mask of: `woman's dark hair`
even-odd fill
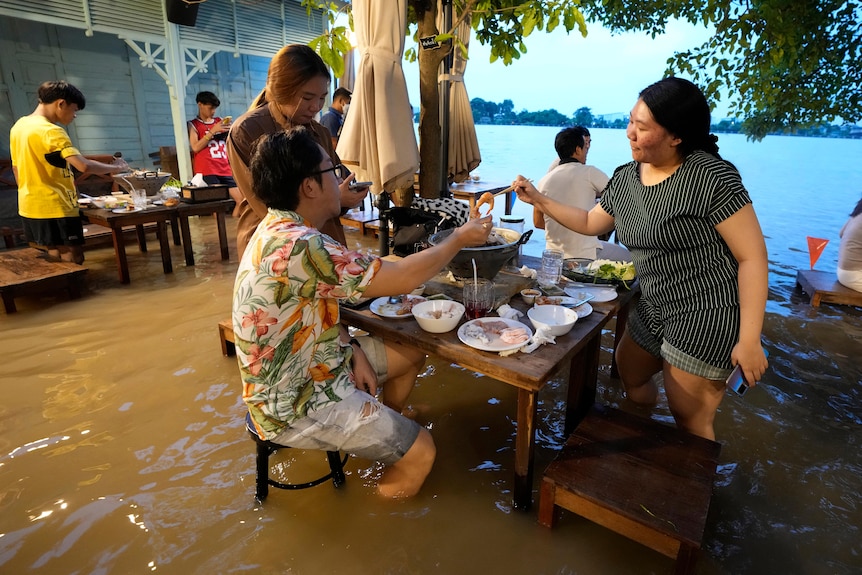
[[[278,104],[288,104],[295,98],[302,86],[312,79],[319,76],[331,82],[331,73],[319,55],[309,46],[302,44],[292,44],[284,46],[271,60],[268,71],[266,87],[256,98],[249,109],[256,108],[267,102],[274,102]]]
[[[700,89],[690,81],[675,77],[668,77],[654,83],[640,92],[640,98],[648,107],[657,123],[681,140],[679,151],[683,158],[696,150],[702,150],[719,158],[717,142],[718,138],[710,133],[711,117],[708,102]]]
[[[299,188],[305,178],[314,177],[318,182],[322,182],[319,167],[324,158],[323,152],[318,144],[304,127],[300,126],[270,134],[264,134],[255,142],[249,167],[252,177],[252,188],[254,192],[268,208],[287,210],[295,210],[299,202]]]
[[[79,110],[85,109],[85,98],[82,92],[74,86],[64,81],[48,81],[41,84],[38,89],[37,94],[39,102],[43,104],[50,104],[58,100],[64,100],[70,104],[76,104]]]
[[[862,200],[861,198],[849,216],[854,217],[862,213]]]

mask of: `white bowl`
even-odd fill
[[[563,335],[569,332],[574,325],[578,317],[577,312],[567,307],[555,305],[543,305],[533,307],[528,310],[527,314],[533,325],[537,330],[545,328],[549,330],[552,335],[557,336]]]
[[[427,300],[413,306],[412,313],[417,322],[422,329],[430,333],[443,333],[448,332],[456,328],[465,311],[464,305],[458,302],[449,300]],[[434,317],[437,315],[441,317]]]
[[[412,295],[418,296],[422,296],[424,294],[425,288],[425,284],[420,284],[420,285],[413,289],[410,293]]]

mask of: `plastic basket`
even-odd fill
[[[142,173],[122,173],[113,175],[114,181],[118,183],[120,187],[128,193],[133,189],[144,189],[148,196],[153,196],[159,193],[161,188],[166,181],[171,177],[171,173],[161,172],[144,172]]]

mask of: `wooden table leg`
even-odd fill
[[[570,363],[570,369],[567,395],[566,412],[564,426],[564,432],[566,436],[570,435],[587,414],[595,403],[601,334],[598,333],[586,343],[585,347],[578,353],[574,355]]]
[[[137,239],[140,251],[146,254],[147,250],[146,238],[143,224],[139,224],[135,226]]]
[[[221,252],[221,260],[229,260],[229,252],[227,238],[225,218],[225,212],[222,210],[217,210],[215,214],[216,216],[219,241]]]
[[[170,249],[170,245],[167,234],[167,220],[161,220],[156,222],[157,230],[157,235],[159,240],[161,253],[163,264],[163,270],[165,274],[172,273],[172,262]]]
[[[17,309],[16,305],[14,301],[14,294],[11,290],[9,291],[2,291],[2,299],[6,313],[9,314],[16,313]]]
[[[185,258],[186,266],[195,266],[192,244],[191,240],[189,220],[187,215],[178,215],[179,222],[179,226],[182,238],[182,242]]]
[[[180,246],[181,244],[180,229],[178,223],[178,217],[175,213],[171,215],[171,228],[173,237],[174,245]]]
[[[123,284],[129,284],[130,282],[128,263],[123,236],[122,226],[111,228],[112,236],[115,252],[115,258],[117,263],[120,282]]]
[[[525,511],[530,508],[532,501],[532,486],[535,440],[535,424],[537,413],[537,393],[518,388],[517,427],[515,447],[515,469],[513,499],[513,507]]]

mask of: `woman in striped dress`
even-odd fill
[[[596,207],[588,211],[559,204],[538,193],[535,187],[520,175],[514,182],[519,197],[575,232],[597,236],[615,229],[621,242],[631,251],[642,294],[615,356],[627,396],[636,403],[655,404],[658,392],[653,376],[661,371],[670,409],[679,428],[714,440],[713,420],[725,390],[724,381],[738,363],[749,385],[755,385],[768,366],[760,340],[768,288],[766,245],[750,199],[734,166],[719,157],[716,137],[710,134],[710,111],[703,93],[692,82],[671,76],[644,89],[631,112],[627,132],[634,161],[618,168]]]

